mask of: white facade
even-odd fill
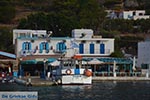
[[[13,32],[13,42],[15,45],[15,49],[16,57],[19,58],[23,58],[21,57],[28,58],[35,58],[38,56],[47,56],[51,57],[53,55],[64,55],[67,57],[71,57],[74,55],[79,54],[85,56],[109,56],[113,51],[114,53],[114,39],[107,38],[95,37],[93,35],[93,30],[89,29],[76,29],[72,31],[72,38],[66,37],[50,37],[50,34],[48,33],[44,30],[21,30],[15,29]],[[84,35],[81,34],[84,33]]]
[[[122,18],[123,16],[123,19],[132,19],[133,17],[133,11],[124,11],[122,12],[123,14]]]
[[[150,15],[145,15],[145,10],[136,10],[122,11],[118,11],[110,10],[112,11],[108,10],[107,9],[108,16],[106,16],[112,19],[118,19],[116,18],[125,19],[131,20],[130,19],[136,20],[139,19],[149,19],[150,17]]]
[[[140,19],[149,19],[150,17],[149,15],[145,15],[145,10],[136,10],[134,11],[123,11],[123,19],[131,19],[135,20]]]
[[[89,29],[75,29],[73,30],[72,31],[72,38],[92,38],[93,34],[93,30]]]
[[[138,45],[138,57],[137,66],[140,67],[143,65],[141,64],[147,64],[145,65],[150,64],[150,41],[145,41],[143,42],[139,42]]]

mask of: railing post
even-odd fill
[[[116,68],[116,62],[114,60],[113,69],[113,77],[116,77],[116,70],[115,72]]]
[[[148,66],[146,74],[146,78],[149,78],[150,66],[150,64],[148,64]]]

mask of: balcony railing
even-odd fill
[[[77,50],[77,54],[110,54],[110,52],[111,54],[110,49],[105,49],[104,53],[101,53],[99,49],[95,49],[94,52],[95,53],[90,53],[90,50],[89,49],[85,49],[83,53],[81,53],[78,51]]]
[[[142,73],[140,72],[116,72],[116,76],[142,76]],[[94,76],[113,76],[114,73],[112,72],[93,72]],[[145,74],[145,76],[146,76],[146,75]]]
[[[34,55],[45,55],[52,54],[59,53],[59,52],[55,52],[55,50],[43,50],[38,49],[34,50],[21,50],[20,52],[20,56]],[[62,52],[60,52],[60,53],[61,53]]]

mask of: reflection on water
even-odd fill
[[[36,87],[27,87],[15,84],[1,84],[0,82],[0,91],[38,91],[39,100],[150,100],[150,83],[149,81],[145,81],[135,82],[137,81],[131,82],[127,82],[109,81],[103,81],[99,82],[93,82],[93,84],[91,85],[70,85],[56,86],[52,86],[46,87],[48,86]]]

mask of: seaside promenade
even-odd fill
[[[19,84],[27,86],[49,86],[56,85],[56,82],[53,81],[49,79],[42,79],[38,77],[24,78],[26,77],[22,78],[16,78],[14,79],[17,84]],[[96,77],[92,77],[92,81],[94,82],[95,81],[150,81],[150,77],[98,77],[94,76]]]

